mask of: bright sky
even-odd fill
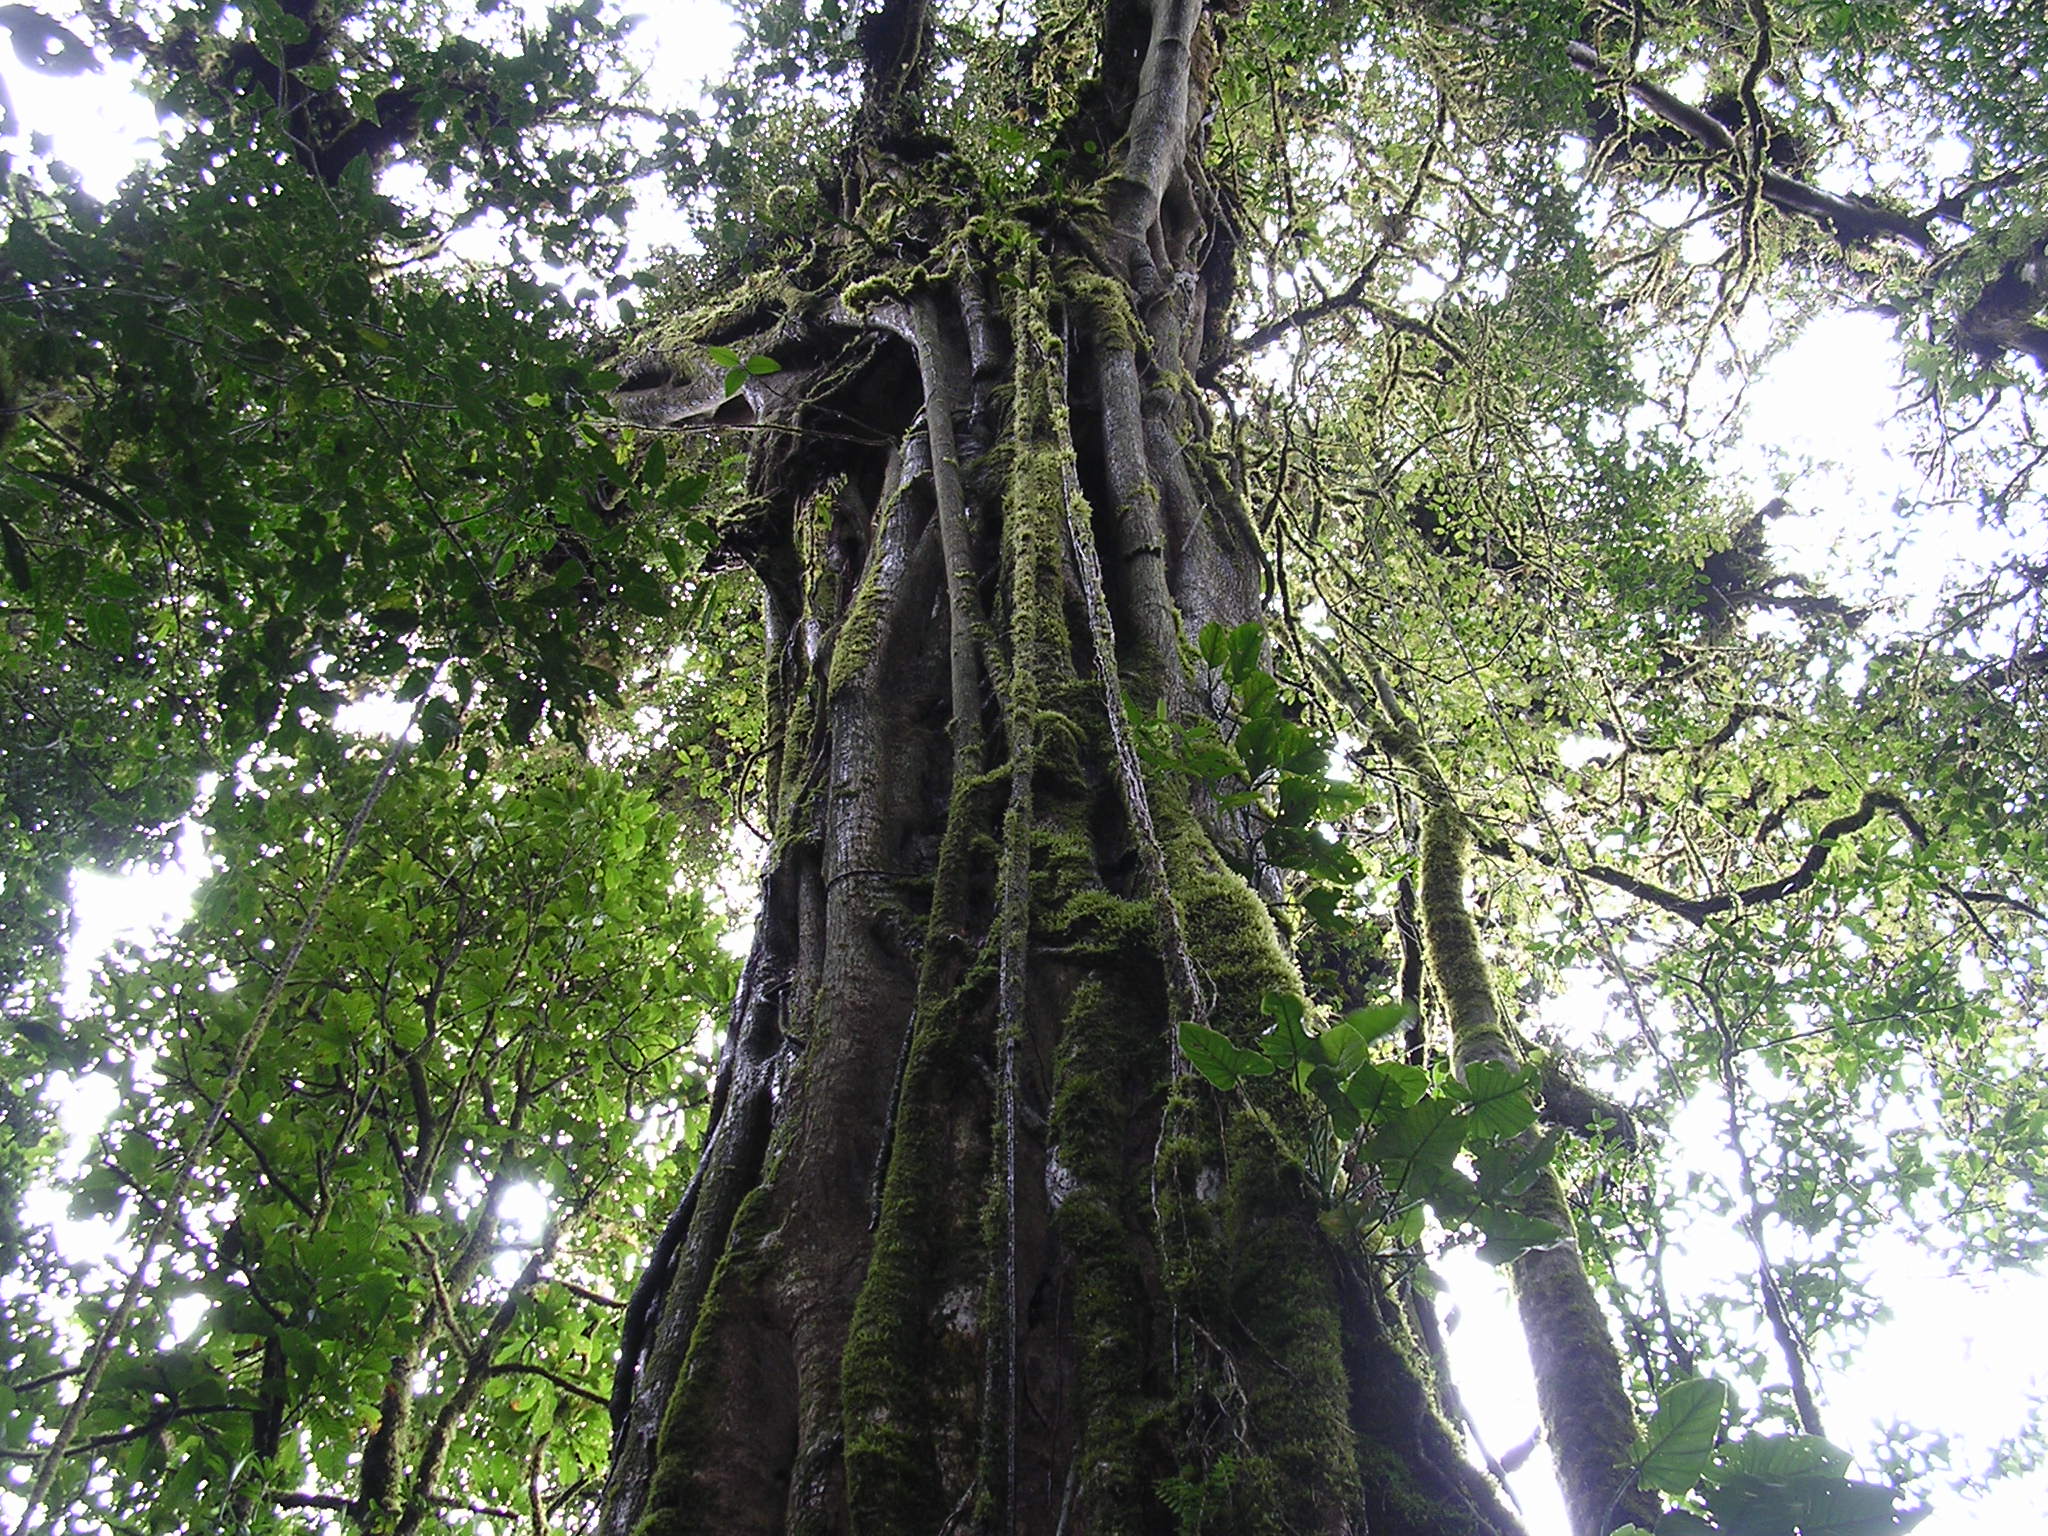
[[[1751,391],[1749,430],[1735,468],[1759,503],[1783,493],[1802,515],[1780,520],[1772,530],[1789,564],[1852,583],[1890,527],[1893,497],[1917,487],[1917,473],[1896,451],[1884,424],[1895,409],[1898,371],[1887,324],[1871,316],[1833,315],[1817,320]],[[1882,1435],[1885,1422],[1897,1416],[1953,1436],[1958,1467],[1982,1472],[1996,1442],[2020,1428],[2031,1400],[2042,1394],[2038,1319],[2048,1312],[2048,1282],[2020,1275],[1970,1285],[1941,1276],[1923,1252],[1901,1242],[1882,1254],[1882,1273],[1894,1316],[1874,1331],[1852,1371],[1824,1381],[1830,1430],[1849,1449]],[[0,69],[27,128],[53,138],[56,156],[77,169],[88,191],[107,196],[159,139],[155,114],[118,71],[81,79],[48,80],[0,52]],[[1525,1439],[1536,1422],[1522,1342],[1499,1274],[1462,1253],[1441,1264],[1459,1318],[1450,1340],[1461,1384],[1488,1448],[1498,1455]],[[65,996],[80,1001],[97,959],[119,939],[141,943],[180,920],[207,865],[200,835],[188,825],[175,863],[159,870],[75,876],[76,919]],[[638,33],[652,70],[706,79],[730,55],[735,31],[721,7],[657,5]],[[1944,1499],[1922,1536],[1991,1536],[2033,1527],[2045,1496],[2038,1476],[1972,1505]],[[1703,1287],[1749,1272],[1749,1251],[1733,1230],[1686,1234],[1693,1257],[1679,1284]],[[1534,1536],[1566,1536],[1565,1519],[1542,1451],[1514,1481]],[[1689,1108],[1688,1156],[1699,1166],[1725,1164],[1717,1102]],[[109,1085],[71,1084],[65,1116],[83,1139],[103,1113]],[[1947,525],[1914,552],[1918,570],[1936,572],[1969,546]],[[530,1227],[541,1221],[542,1192],[522,1189],[506,1215]],[[64,1223],[66,1236],[82,1250],[106,1245],[113,1233],[104,1226]],[[35,1214],[61,1221],[57,1202],[45,1198]],[[367,705],[361,729],[388,728]],[[47,6],[61,20],[69,7]]]

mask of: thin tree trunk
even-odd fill
[[[1599,1536],[1628,1522],[1654,1526],[1661,1508],[1635,1481],[1634,1449],[1637,1426],[1623,1384],[1621,1360],[1581,1257],[1570,1210],[1556,1174],[1546,1169],[1520,1201],[1520,1214],[1553,1223],[1564,1235],[1560,1241],[1517,1257],[1509,1269],[1534,1371],[1540,1413],[1575,1536]],[[1421,855],[1421,916],[1430,968],[1450,1020],[1452,1068],[1461,1080],[1481,1062],[1519,1070],[1522,1058],[1499,1007],[1477,929],[1466,905],[1464,888],[1469,837],[1461,811],[1440,802],[1424,820]]]

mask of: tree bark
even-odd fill
[[[1243,835],[1138,761],[1125,709],[1198,710],[1185,637],[1258,616],[1260,541],[1210,458],[1195,374],[1220,346],[1231,297],[1229,230],[1199,163],[1214,31],[1194,0],[1105,7],[1103,94],[1121,118],[1123,151],[1084,218],[990,207],[923,138],[903,148],[904,103],[866,114],[846,202],[900,232],[893,260],[837,252],[829,283],[769,280],[733,309],[785,366],[757,387],[747,518],[727,534],[763,579],[776,765],[769,871],[698,1171],[633,1302],[614,1404],[616,1441],[602,1524],[609,1536],[771,1532],[1296,1532],[1506,1536],[1518,1526],[1462,1452],[1388,1274],[1325,1234],[1315,1189],[1286,1149],[1306,1110],[1291,1086],[1272,1081],[1218,1095],[1179,1060],[1176,1025],[1189,1017],[1249,1041],[1267,992],[1301,987],[1265,904],[1225,857]],[[871,86],[899,87],[919,7],[898,6]],[[635,403],[643,421],[683,410],[677,390]]]

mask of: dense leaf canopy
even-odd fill
[[[149,164],[100,202],[62,165],[62,127],[11,119],[0,243],[0,1264],[0,1513],[122,1529],[575,1529],[603,1476],[618,1311],[691,1162],[734,964],[729,886],[759,848],[763,706],[739,456],[775,376],[776,293],[836,283],[822,228],[874,250],[919,250],[914,215],[839,198],[877,39],[853,0],[749,0],[732,69],[693,110],[599,0],[540,13],[411,3],[91,4],[77,18],[0,6],[25,72],[125,60],[164,117]],[[1248,871],[1285,914],[1312,997],[1258,1049],[1189,1027],[1182,1046],[1212,1084],[1293,1071],[1328,1107],[1333,1141],[1304,1149],[1340,1239],[1413,1268],[1450,1243],[1518,1252],[1555,1234],[1495,1208],[1518,1177],[1524,1078],[1447,1080],[1413,941],[1423,804],[1454,800],[1472,831],[1474,907],[1595,1277],[1607,1286],[1646,1419],[1642,1481],[1730,1530],[1803,1487],[1853,1530],[1892,1529],[1819,1435],[1927,1497],[2035,1471],[2037,1426],[1951,1462],[1932,1423],[1874,1442],[1828,1389],[1886,1303],[1875,1259],[1902,1236],[1963,1278],[2040,1261],[2048,1096],[2041,1048],[2048,690],[2038,478],[2048,329],[2048,18],[2013,3],[1248,0],[1218,7],[1207,176],[1233,215],[1215,250],[1238,294],[1201,389],[1218,431],[1189,454],[1248,506],[1262,539],[1264,627],[1184,637],[1212,685],[1214,720],[1138,720],[1146,764],[1258,811]],[[1080,0],[936,5],[926,152],[957,185],[1049,227],[1088,218],[1113,151],[1095,94],[1123,38]],[[1882,316],[1898,340],[1897,493],[1882,532],[1959,543],[1947,566],[1797,567],[1784,532],[1832,516],[1830,474],[1739,454],[1742,394],[1815,314]],[[71,872],[164,859],[188,813],[205,830],[211,870],[177,933],[105,960],[88,1001],[63,998]],[[117,1222],[105,1254],[58,1241],[49,1192]],[[1700,1229],[1732,1233],[1742,1267],[1702,1281],[1676,1255]],[[655,427],[634,402],[652,387],[701,390],[688,425]],[[370,697],[401,713],[407,735],[350,729],[343,705]],[[1753,1439],[1708,1467],[1723,1404],[1720,1378]],[[1341,1086],[1288,1042],[1330,1030]],[[688,354],[702,379],[649,378],[645,359]],[[1332,1148],[1355,1135],[1381,1173],[1365,1181]],[[1202,1486],[1160,1492],[1196,1530]],[[89,1082],[113,1105],[104,1125],[78,1125]],[[1474,1127],[1443,1143],[1416,1113]]]

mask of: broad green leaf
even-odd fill
[[[1530,1251],[1554,1246],[1568,1234],[1556,1223],[1488,1205],[1482,1204],[1471,1218],[1487,1238],[1477,1251],[1479,1258],[1486,1263],[1498,1265],[1509,1263]]]
[[[1241,689],[1247,679],[1259,675],[1258,664],[1265,637],[1264,626],[1254,621],[1236,627],[1229,632],[1226,640],[1228,672],[1232,679]]]
[[[1710,1460],[1726,1410],[1729,1391],[1724,1383],[1710,1378],[1695,1378],[1674,1384],[1660,1394],[1657,1408],[1638,1445],[1636,1455],[1637,1480],[1645,1489],[1675,1495],[1689,1491],[1699,1481]]]
[[[1559,1128],[1549,1127],[1533,1138],[1517,1138],[1474,1149],[1472,1153],[1474,1167],[1483,1196],[1490,1201],[1511,1199],[1527,1192],[1549,1165],[1563,1134]]]
[[[1407,1004],[1397,1002],[1354,1009],[1344,1015],[1344,1022],[1358,1032],[1367,1043],[1376,1041],[1403,1027],[1412,1016],[1413,1011]]]
[[[1308,1087],[1329,1113],[1332,1126],[1340,1138],[1347,1139],[1356,1134],[1361,1124],[1359,1111],[1348,1098],[1335,1073],[1328,1066],[1316,1066],[1308,1072]]]
[[[650,617],[659,617],[671,612],[672,605],[666,592],[658,578],[651,572],[636,565],[623,573],[620,583],[621,595],[629,606],[637,612]]]
[[[1475,1134],[1493,1141],[1515,1136],[1537,1122],[1537,1113],[1528,1093],[1529,1073],[1489,1062],[1474,1063],[1466,1073],[1463,1086],[1469,1098],[1468,1114]]]
[[[1706,1502],[1724,1536],[1777,1536],[1793,1530],[1801,1536],[1880,1536],[1913,1528],[1926,1513],[1920,1510],[1898,1511],[1895,1489],[1822,1473],[1806,1473],[1772,1481],[1746,1474],[1733,1475],[1707,1495]]]
[[[1316,1038],[1325,1060],[1340,1080],[1347,1077],[1366,1059],[1367,1045],[1356,1029],[1346,1022],[1339,1022],[1325,1029]]]
[[[1272,1075],[1275,1065],[1259,1052],[1240,1047],[1215,1030],[1192,1021],[1183,1021],[1177,1030],[1181,1049],[1195,1069],[1216,1088],[1227,1091],[1235,1088],[1243,1078]]]
[[[1820,1437],[1804,1435],[1772,1435],[1750,1434],[1726,1444],[1717,1460],[1717,1471],[1772,1480],[1813,1473],[1842,1476],[1852,1462],[1849,1454]]]
[[[1441,1098],[1426,1097],[1411,1107],[1378,1118],[1362,1149],[1367,1159],[1378,1166],[1390,1187],[1424,1195],[1444,1183],[1463,1144],[1463,1126],[1453,1104]]]

